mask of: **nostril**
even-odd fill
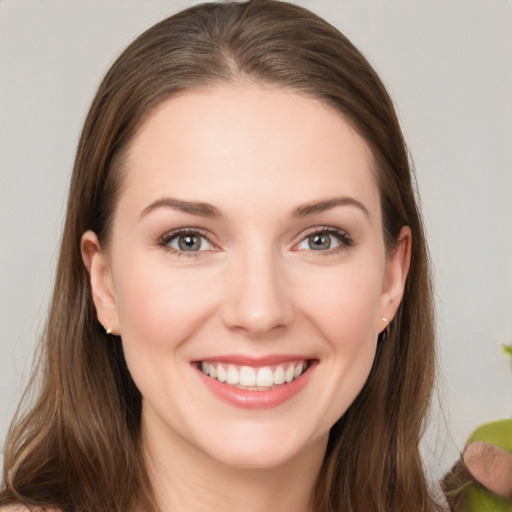
[[[236,283],[232,295],[227,298],[222,307],[222,314],[225,325],[232,329],[239,329],[253,335],[258,335],[279,329],[283,329],[293,321],[294,315],[293,304],[283,287],[274,281],[266,283],[267,279],[252,277]]]

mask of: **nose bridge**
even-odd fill
[[[229,327],[240,328],[254,335],[270,331],[275,328],[284,326],[291,322],[294,311],[280,254],[269,244],[251,244],[233,258],[232,267],[229,278],[229,292],[225,298],[224,311],[224,320]]]

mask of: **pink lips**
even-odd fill
[[[197,362],[193,364],[199,377],[212,393],[225,402],[236,407],[248,409],[269,409],[280,405],[297,395],[307,384],[317,365],[318,361],[314,360],[308,360],[308,366],[302,375],[290,382],[275,386],[269,389],[255,390],[236,387],[206,375],[198,367]],[[286,356],[282,355],[257,358],[236,356],[224,356],[208,358],[204,362],[220,362],[240,366],[260,367],[290,363],[294,361],[307,360],[298,356]]]

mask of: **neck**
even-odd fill
[[[227,466],[200,452],[180,438],[178,443],[166,436],[168,442],[164,444],[146,430],[145,439],[146,458],[156,500],[161,512],[210,512],[214,510],[244,510],[244,512],[267,512],[271,510],[279,510],[283,512],[310,512],[310,500],[325,452],[327,439],[320,439],[305,447],[301,453],[277,466],[272,467],[244,468]]]

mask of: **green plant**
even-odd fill
[[[512,368],[512,345],[503,345],[502,349],[504,353],[511,357],[510,363]]]

